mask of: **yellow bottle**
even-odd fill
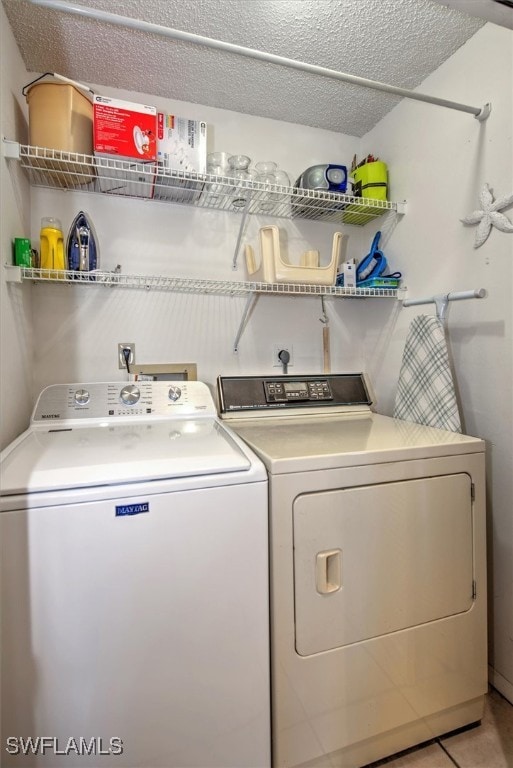
[[[40,244],[40,265],[42,270],[66,270],[66,265],[63,234],[60,219],[50,217],[46,217],[41,219]],[[58,273],[53,271],[43,275],[44,277],[53,278],[59,277]]]

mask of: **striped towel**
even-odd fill
[[[394,409],[393,417],[455,432],[461,432],[461,424],[443,325],[435,316],[420,315],[412,321],[407,337],[403,355]]]

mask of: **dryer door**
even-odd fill
[[[296,650],[302,656],[318,653],[436,620],[469,610],[473,602],[473,548],[471,480],[468,474],[461,474],[443,476],[300,495],[294,501],[294,554]]]

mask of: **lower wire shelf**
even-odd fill
[[[79,272],[72,270],[49,270],[40,268],[5,265],[8,282],[16,282],[29,281],[46,284],[81,285],[159,290],[184,293],[217,294],[233,296],[249,296],[255,294],[269,295],[324,296],[355,298],[402,298],[403,288],[355,288],[307,284],[254,282],[248,281],[215,280],[156,275],[137,275],[105,271]]]
[[[7,282],[16,283],[27,281],[44,284],[56,284],[72,286],[80,285],[154,290],[193,294],[212,294],[247,298],[233,348],[234,353],[238,352],[238,346],[251,311],[259,297],[263,295],[296,296],[312,296],[354,299],[371,298],[380,298],[403,299],[407,290],[403,288],[366,287],[358,288],[305,284],[256,282],[200,279],[165,276],[123,274],[117,271],[113,272],[104,271],[82,272],[71,270],[48,270],[39,268],[5,265]]]

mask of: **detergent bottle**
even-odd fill
[[[66,270],[66,265],[63,234],[60,219],[50,217],[46,217],[41,219],[40,244],[40,261],[41,269],[46,270]],[[50,272],[44,277],[53,278],[58,278],[58,272]]]

